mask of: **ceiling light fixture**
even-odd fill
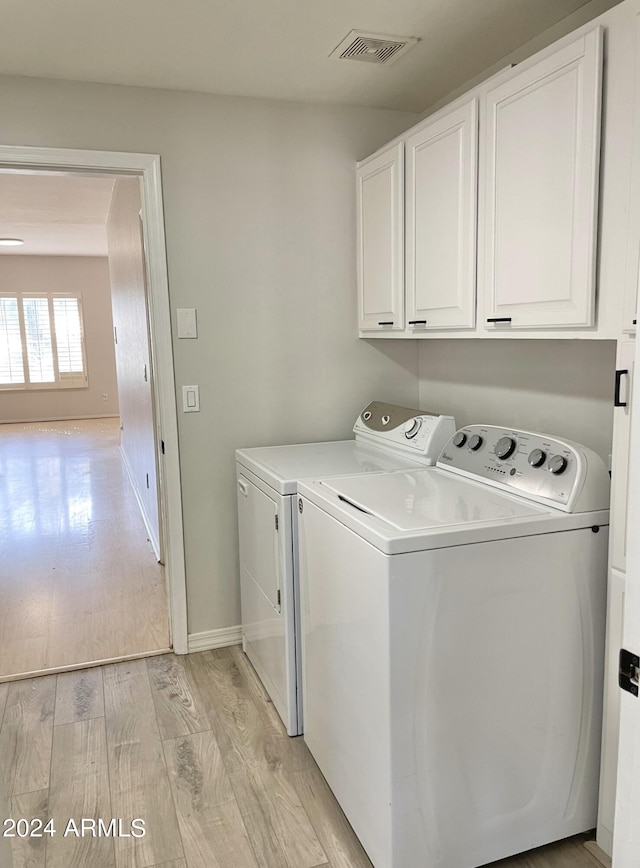
[[[8,247],[19,246],[23,245],[25,243],[23,239],[13,238],[0,238],[0,246],[4,246]]]

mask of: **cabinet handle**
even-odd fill
[[[380,326],[391,326],[395,323],[392,321],[379,321],[378,324]]]
[[[486,323],[511,323],[512,319],[511,317],[493,317],[491,318],[487,318]]]
[[[625,375],[629,375],[629,369],[620,369],[615,371],[614,407],[627,407],[628,403],[620,400],[620,393],[622,377]]]
[[[424,320],[415,320],[411,321],[407,321],[409,325],[426,325],[428,321]]]
[[[637,324],[637,320],[635,319],[633,319],[632,322],[633,325],[636,325]]]
[[[241,493],[246,497],[248,496],[248,487],[247,483],[243,480],[242,479],[238,479],[237,481],[238,487]]]

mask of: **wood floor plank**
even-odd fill
[[[5,709],[0,730],[0,768],[6,784],[6,795],[12,796],[48,788],[51,754],[56,683],[56,676],[47,676],[8,684]]]
[[[293,782],[299,797],[333,868],[372,868],[372,864],[362,847],[319,769],[315,766],[292,774]]]
[[[49,809],[56,824],[57,834],[47,842],[47,868],[83,868],[89,864],[94,868],[115,868],[114,841],[112,837],[95,837],[90,834],[76,836],[73,832],[65,836],[64,832],[67,823],[71,818],[78,823],[84,818],[97,820],[101,819],[107,823],[112,816],[108,774],[105,723],[101,717],[57,726],[54,729],[49,800]]]
[[[10,817],[11,811],[11,798],[9,792],[9,782],[5,767],[0,764],[0,818]],[[13,862],[10,841],[2,836],[0,836],[0,868],[13,868]],[[0,746],[2,742],[1,736],[3,719],[9,688],[9,684],[0,684]],[[3,758],[0,750],[0,762]]]
[[[1,729],[6,704],[9,687],[8,683],[0,683],[0,727]]]
[[[594,868],[594,861],[592,857],[584,847],[584,842],[589,836],[585,834],[577,836],[526,852],[513,857],[495,862],[484,868]]]
[[[257,864],[213,732],[207,731],[165,741],[164,747],[188,868],[256,868]]]
[[[187,862],[183,859],[158,864],[154,866],[150,866],[150,868],[187,868]]]
[[[270,697],[256,673],[241,645],[236,645],[225,649],[228,655],[235,663],[242,677],[237,679],[235,688],[241,691],[251,698],[259,712],[263,727],[268,731],[272,731],[275,734],[282,734],[286,731]]]
[[[10,839],[13,868],[44,868],[45,864],[47,837],[43,833],[41,837],[30,837],[22,838],[17,836]],[[20,819],[34,820],[39,819],[44,826],[49,818],[49,791],[45,789],[30,793],[14,796],[11,800],[10,815],[16,822]]]
[[[212,728],[197,687],[190,678],[180,658],[170,654],[147,659],[146,663],[161,736],[163,740],[205,731]]]
[[[316,766],[308,750],[302,737],[289,737],[277,711],[249,660],[239,644],[228,649],[229,655],[234,661],[242,677],[238,678],[236,688],[245,698],[251,697],[259,712],[265,742],[278,745],[279,760],[288,771],[296,771]]]
[[[99,666],[93,668],[57,674],[56,704],[55,709],[54,722],[56,726],[104,716],[104,704],[102,670]]]
[[[146,667],[144,659],[104,667],[105,713],[110,783],[113,815],[123,819],[127,825],[136,817],[145,821],[146,835],[140,838],[116,839],[116,863],[119,868],[140,868],[181,859],[184,855]]]
[[[247,675],[231,650],[224,650],[189,656],[184,663],[190,669],[207,707],[230,780],[259,865],[265,868],[314,868],[327,862],[327,858],[292,783],[289,770],[283,760],[288,751],[287,736],[282,731],[276,732],[270,723],[265,724],[264,710],[257,707],[247,683]]]

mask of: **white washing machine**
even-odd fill
[[[334,475],[379,473],[434,464],[443,446],[455,431],[454,418],[372,401],[359,415],[353,428],[355,440],[243,449],[236,451],[238,497],[243,647],[271,698],[290,735],[302,733],[302,709],[299,643],[299,600],[297,576],[297,515],[295,497],[299,480],[306,477],[329,477]]]
[[[472,868],[593,828],[596,822],[603,670],[608,526],[609,476],[601,458],[583,446],[538,434],[476,425],[459,430],[444,449],[435,468],[300,483],[299,488],[299,540],[305,741],[376,868]]]

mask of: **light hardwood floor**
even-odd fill
[[[157,563],[120,455],[118,418],[54,423],[1,424],[0,434],[0,679],[93,662],[169,650],[167,603],[163,568]]]
[[[239,647],[179,657],[166,655],[0,685],[0,817],[53,818],[58,835],[29,841],[0,838],[0,868],[258,868],[372,868],[302,740],[288,738],[273,707]],[[501,868],[593,868],[597,865],[583,845],[584,835],[495,864]],[[127,831],[133,817],[145,820],[147,833],[144,838],[79,838],[60,835],[68,820],[83,818],[121,818]]]

